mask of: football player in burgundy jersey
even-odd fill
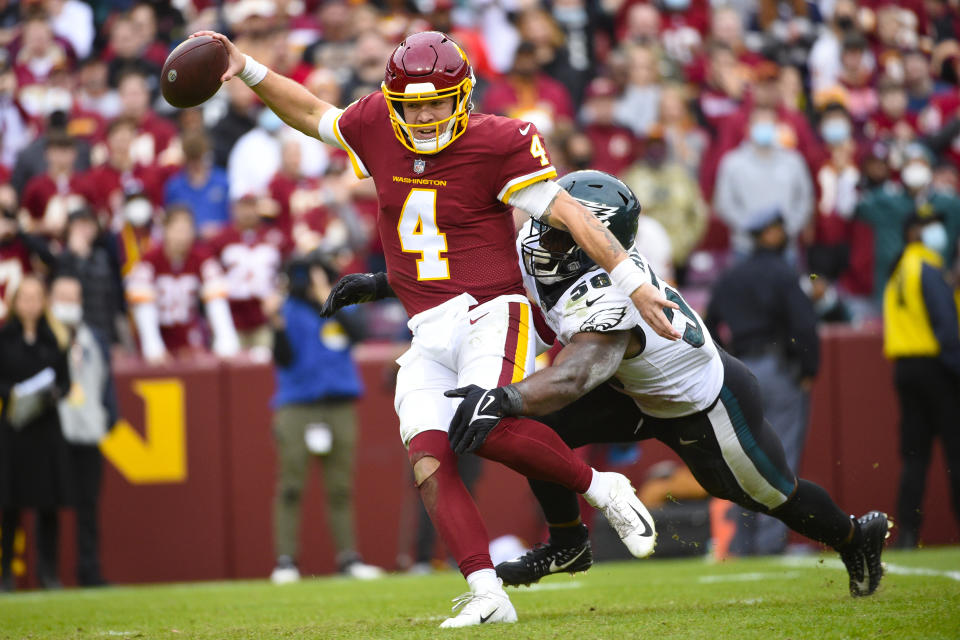
[[[662,310],[676,307],[651,286],[607,227],[551,180],[557,175],[538,132],[532,123],[472,112],[473,73],[462,49],[442,32],[412,34],[390,54],[381,90],[340,109],[321,100],[300,85],[242,54],[224,35],[203,31],[225,44],[231,61],[221,80],[240,77],[287,125],[345,151],[358,178],[373,177],[380,205],[377,224],[386,259],[389,284],[370,279],[371,287],[391,286],[411,317],[412,347],[400,358],[395,405],[417,486],[435,527],[456,560],[471,589],[453,608],[459,611],[440,626],[457,627],[493,622],[515,622],[516,613],[493,570],[484,525],[459,476],[446,431],[459,400],[446,398],[443,391],[473,383],[485,388],[523,379],[532,370],[536,347],[531,308],[525,296],[517,258],[512,206],[547,224],[568,230],[584,250],[611,274],[612,280],[664,338],[680,338]],[[598,473],[582,462],[546,425],[520,418],[507,418],[476,452],[534,478],[549,479],[580,493],[605,514],[634,556],[652,553],[654,537],[648,513],[623,475]]]
[[[164,225],[162,242],[147,252],[126,278],[126,289],[144,357],[149,361],[162,361],[170,355],[204,347],[204,337],[200,321],[198,302],[202,300],[213,335],[213,351],[220,356],[234,355],[240,348],[227,301],[227,291],[220,263],[197,243],[192,214],[189,208],[175,206],[168,210]]]

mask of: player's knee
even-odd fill
[[[436,457],[429,455],[424,455],[417,460],[413,465],[414,476],[416,485],[418,488],[428,479],[436,473],[440,466],[440,462]]]

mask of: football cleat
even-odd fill
[[[584,495],[589,504],[603,513],[607,520],[634,557],[641,558],[648,556],[652,553],[656,544],[656,533],[653,520],[649,512],[637,496],[628,478],[618,473],[607,472],[609,489],[608,494],[595,503]]]
[[[881,556],[886,539],[889,538],[893,523],[884,512],[872,511],[857,519],[860,528],[861,538],[860,543],[840,552],[840,556],[849,574],[849,587],[851,595],[855,597],[870,595],[876,591],[883,574]]]
[[[361,580],[371,580],[381,578],[385,573],[383,569],[374,565],[370,565],[359,561],[354,561],[347,564],[341,568],[341,573],[350,577]]]
[[[456,614],[442,622],[439,628],[455,628],[494,623],[516,623],[517,615],[512,603],[506,593],[501,588],[494,591],[486,591],[477,593],[467,592],[453,599],[454,604],[451,610]]]
[[[563,573],[572,574],[588,570],[593,564],[591,542],[587,539],[581,543],[571,546],[559,546],[551,541],[546,544],[539,544],[524,555],[514,560],[503,562],[497,565],[496,572],[506,586],[530,585],[549,575]]]
[[[292,558],[288,556],[280,556],[277,561],[277,564],[271,575],[271,581],[273,584],[280,585],[294,583],[300,581],[300,574]]]

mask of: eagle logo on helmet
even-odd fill
[[[620,207],[613,205],[604,204],[599,202],[578,198],[573,198],[591,212],[601,221],[609,227],[611,217],[619,211]]]
[[[471,99],[475,81],[471,65],[462,49],[446,34],[434,30],[411,35],[398,45],[388,60],[381,89],[387,102],[389,115],[395,136],[404,147],[416,153],[433,154],[442,151],[465,132],[473,105]],[[406,123],[402,104],[447,99],[454,100],[453,114],[429,124]],[[435,135],[428,139],[417,139],[413,131],[433,127]]]

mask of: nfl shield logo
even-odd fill
[[[422,174],[425,169],[425,160],[418,158],[413,161],[413,169],[414,173],[418,174]]]

